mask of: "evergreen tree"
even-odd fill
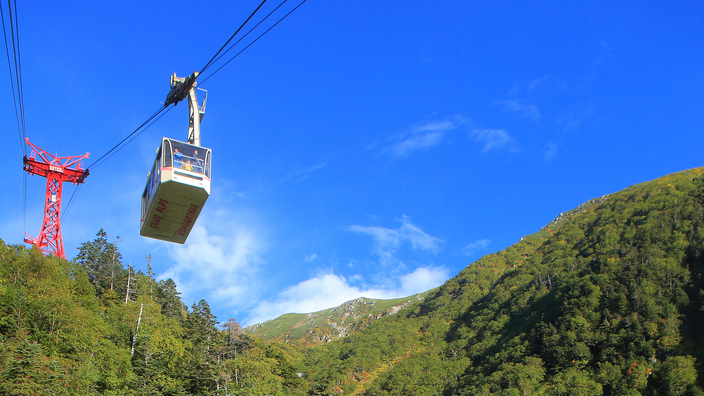
[[[174,318],[181,320],[184,316],[184,312],[186,312],[187,308],[180,298],[181,293],[177,291],[177,286],[173,279],[170,278],[160,281],[157,286],[156,300],[161,306],[161,313],[167,317]]]
[[[101,296],[109,291],[113,291],[114,296],[110,296],[115,299],[118,294],[116,290],[122,290],[124,281],[126,274],[121,262],[122,256],[115,244],[120,240],[119,236],[114,244],[108,241],[107,233],[101,228],[92,242],[84,242],[79,248],[79,253],[76,260],[85,270],[98,295]]]
[[[43,353],[41,345],[24,338],[15,348],[10,347],[10,350],[14,349],[14,353],[11,356],[7,365],[3,371],[2,379],[0,387],[0,393],[10,395],[40,394],[47,381],[47,376],[43,369],[42,359]]]
[[[189,392],[193,394],[201,394],[206,393],[218,388],[220,384],[219,379],[219,373],[216,366],[217,362],[216,338],[218,335],[216,318],[212,313],[206,300],[201,300],[197,303],[194,303],[184,322],[184,334],[187,340],[191,341],[190,360],[187,372],[190,382]]]

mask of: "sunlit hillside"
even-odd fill
[[[218,324],[205,299],[185,307],[172,280],[156,281],[151,273],[136,272],[122,264],[119,252],[102,229],[93,241],[83,243],[74,262],[43,256],[36,250],[0,243],[0,394],[221,395],[568,395],[703,395],[704,380],[704,168],[673,174],[586,202],[508,248],[481,258],[437,289],[399,300],[358,299],[317,313],[288,315],[244,331],[234,319]]]
[[[702,394],[704,375],[704,234],[704,171],[700,168],[677,173],[590,201],[572,211],[564,213],[548,226],[505,250],[480,259],[419,303],[341,340],[305,351],[308,377],[322,394],[410,395],[547,394],[564,395]]]
[[[303,346],[330,342],[336,339],[345,337],[368,326],[375,321],[387,316],[396,314],[403,309],[423,301],[426,296],[430,291],[403,298],[386,300],[361,298],[346,302],[340,306],[312,313],[302,314],[293,313],[284,315],[272,320],[245,328],[246,332],[260,338],[281,341],[291,344]]]

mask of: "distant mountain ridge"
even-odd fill
[[[343,338],[354,332],[367,327],[373,322],[384,317],[395,314],[401,310],[423,301],[426,295],[435,289],[402,298],[385,300],[381,299],[371,299],[363,297],[348,301],[336,307],[310,313],[289,313],[263,323],[249,326],[244,329],[246,333],[264,339],[280,341],[297,345],[312,345],[331,342],[336,339]]]
[[[312,345],[330,342],[337,339],[345,337],[356,331],[366,328],[374,321],[396,313],[403,309],[423,301],[426,297],[438,289],[436,288],[407,297],[387,300],[377,299],[371,299],[363,297],[348,301],[336,307],[310,313],[288,313],[268,321],[246,327],[244,331],[248,334],[256,336],[262,339],[280,341],[297,345]],[[549,236],[576,215],[585,211],[594,205],[598,205],[606,200],[609,194],[581,203],[577,208],[561,213],[538,232],[522,238],[521,242],[527,238],[544,238]]]

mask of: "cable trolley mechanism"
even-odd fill
[[[187,239],[210,193],[212,150],[200,146],[200,124],[205,112],[207,97],[207,91],[197,88],[206,93],[201,107],[199,106],[196,94],[196,79],[199,72],[194,72],[190,77],[178,78],[175,73],[171,78],[171,89],[164,103],[165,107],[188,98],[189,108],[189,127],[187,141],[183,142],[164,137],[156,151],[156,158],[147,178],[147,183],[142,195],[140,232],[142,236],[183,244]]]

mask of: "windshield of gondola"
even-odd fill
[[[192,172],[203,174],[207,177],[210,177],[210,167],[211,153],[210,149],[205,148],[169,139],[164,139],[162,148],[164,153],[171,153],[171,156],[164,155],[163,167],[171,167],[178,168]]]

